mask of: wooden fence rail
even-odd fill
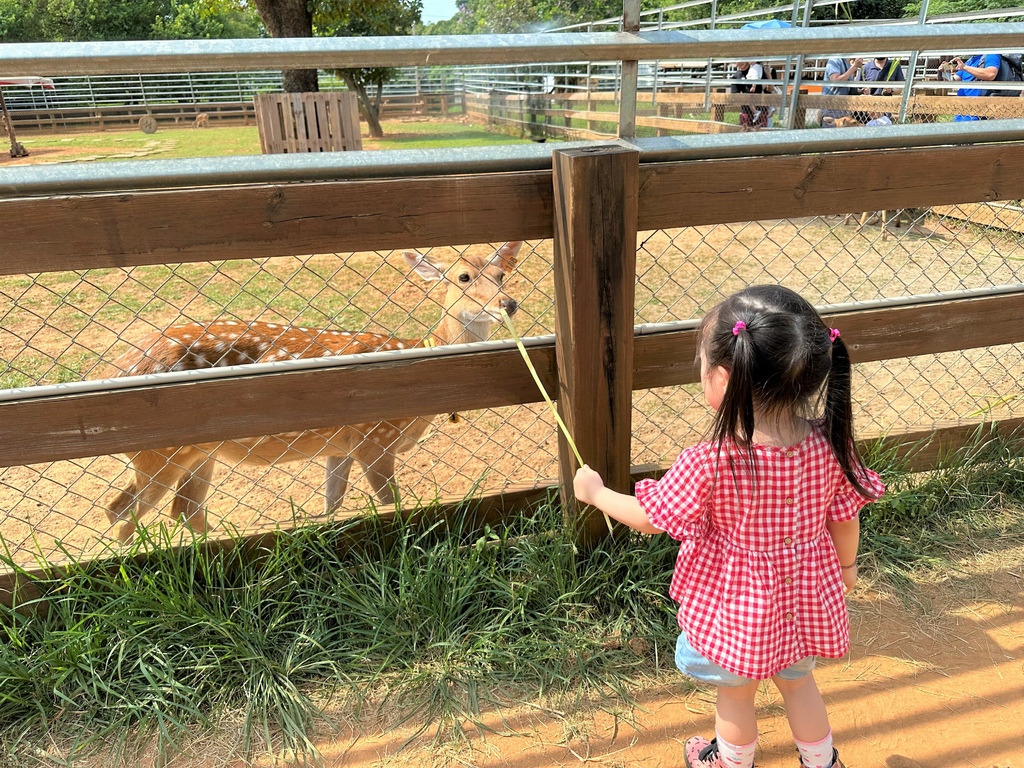
[[[528,133],[559,135],[583,130],[596,138],[614,134],[617,128],[618,113],[611,109],[600,109],[601,105],[619,100],[615,92],[596,92],[589,94],[582,93],[513,95],[503,94],[489,95],[467,94],[465,98],[467,117],[475,122],[513,127]],[[781,107],[783,94],[733,94],[719,89],[706,95],[702,92],[638,94],[636,125],[653,128],[661,132],[692,133],[726,133],[740,131],[739,125],[725,121],[726,114],[739,112],[743,107]],[[1006,119],[1024,117],[1024,98],[990,97],[965,97],[947,94],[937,95],[914,93],[908,105],[908,122],[933,122],[936,117],[963,114]],[[794,116],[794,128],[805,128],[807,110],[827,109],[848,111],[899,114],[901,103],[901,96],[829,96],[801,91]],[[708,119],[687,119],[683,115],[708,111]],[[586,129],[578,125],[586,121]]]
[[[11,110],[12,123],[18,133],[28,135],[51,132],[67,133],[101,130],[135,130],[141,117],[152,115],[160,128],[189,127],[200,113],[207,114],[210,125],[256,125],[256,119],[253,100],[237,102],[197,102],[139,105],[80,107],[53,106],[48,108]],[[397,95],[384,98],[381,108],[381,118],[386,120],[404,117],[448,115],[452,109],[461,110],[461,94],[453,92],[444,93]]]

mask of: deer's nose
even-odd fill
[[[518,304],[516,300],[509,298],[499,300],[499,306],[505,311],[507,315],[511,316],[518,310]]]

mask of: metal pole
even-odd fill
[[[789,105],[785,118],[784,125],[786,129],[793,129],[799,97],[799,92],[802,79],[802,71],[805,58],[804,54],[799,54],[797,57]],[[805,0],[804,15],[801,27],[808,28],[809,22],[812,9],[812,4],[811,0]]]
[[[632,139],[636,134],[636,121],[638,60],[621,60],[621,76],[620,81],[621,95],[619,109],[619,127],[618,134],[619,138]],[[640,26],[640,0],[623,0],[622,32],[634,35],[639,34]]]
[[[783,125],[787,124],[788,107],[786,97],[789,88],[791,72],[793,64],[793,57],[790,55],[786,57],[785,69],[782,86],[782,95],[780,111],[778,118],[779,123]],[[791,16],[791,24],[795,26],[799,17],[799,8],[800,0],[794,0]]]
[[[705,93],[705,100],[704,107],[705,111],[710,111],[710,99],[712,72],[712,60],[709,56],[707,63]],[[713,30],[715,29],[717,13],[717,0],[712,0],[711,12],[709,22],[709,29]]]
[[[905,75],[898,119],[899,124],[905,123],[914,76],[916,70],[919,54],[918,49],[911,52],[908,64],[908,69]],[[929,0],[922,0],[920,12],[918,20],[918,24],[922,26],[926,24],[929,2]]]

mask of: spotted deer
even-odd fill
[[[501,310],[512,316],[519,304],[505,293],[505,275],[515,267],[522,241],[512,241],[486,256],[463,255],[447,268],[414,251],[402,254],[412,271],[428,282],[443,281],[447,284],[442,318],[432,334],[422,339],[401,339],[385,334],[289,326],[263,322],[216,321],[207,325],[196,323],[181,324],[146,336],[104,371],[105,378],[293,359],[331,356],[480,341],[486,339],[492,326],[501,321]],[[432,418],[416,417],[142,451],[128,455],[135,473],[132,482],[108,505],[107,514],[112,527],[122,523],[118,537],[125,542],[136,530],[138,517],[156,509],[167,492],[174,489],[170,515],[198,531],[206,531],[207,523],[203,505],[209,491],[217,459],[268,466],[290,461],[307,461],[321,455],[326,457],[326,510],[333,511],[344,497],[353,460],[359,463],[382,506],[395,504],[395,454],[410,450],[428,430]]]

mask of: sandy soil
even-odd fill
[[[1024,548],[1018,540],[1013,546],[959,563],[955,571],[917,585],[912,605],[866,586],[857,588],[850,598],[853,647],[847,658],[822,662],[815,673],[828,707],[838,749],[847,768],[1024,768]],[[713,691],[694,688],[674,674],[646,684],[636,692],[639,706],[569,711],[540,707],[488,715],[483,721],[493,732],[469,728],[465,739],[428,731],[418,734],[419,722],[393,729],[379,723],[350,723],[340,714],[340,733],[317,739],[325,768],[534,768],[584,765],[611,768],[673,768],[683,765],[681,747],[687,737],[713,731]],[[780,697],[765,686],[757,703],[760,729],[757,768],[796,768],[797,762]],[[194,753],[172,762],[181,768],[242,768],[242,763],[216,756],[223,740],[206,740]],[[264,759],[259,768],[296,764],[292,761]]]

